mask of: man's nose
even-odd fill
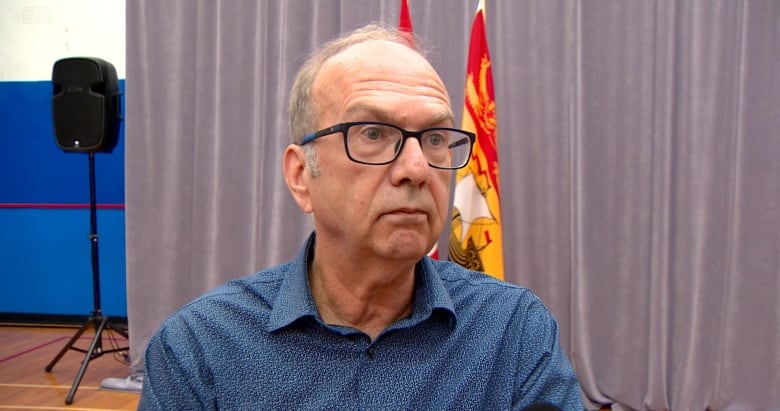
[[[393,164],[393,182],[398,185],[405,180],[409,180],[413,185],[421,184],[427,180],[430,172],[430,167],[427,159],[417,138],[409,137],[404,143],[400,153]]]

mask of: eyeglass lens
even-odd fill
[[[384,124],[356,124],[349,127],[347,131],[347,147],[348,153],[353,160],[369,164],[385,164],[394,160],[399,153],[403,144],[403,132],[399,128]],[[460,168],[467,162],[470,152],[470,137],[466,134],[452,129],[426,129],[419,139],[422,151],[431,166],[442,168]]]

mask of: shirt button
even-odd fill
[[[376,353],[376,347],[372,346],[373,347],[369,347],[366,351],[366,355],[370,358],[372,359],[375,357]]]

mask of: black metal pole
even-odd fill
[[[103,331],[114,331],[128,339],[127,330],[111,323],[107,317],[102,315],[100,295],[99,254],[98,245],[97,218],[95,163],[94,152],[90,151],[89,156],[90,217],[90,231],[88,238],[91,244],[91,250],[94,310],[91,316],[45,368],[45,372],[51,372],[54,366],[69,349],[85,353],[81,366],[65,399],[65,404],[72,404],[77,390],[90,361],[107,353],[128,351],[130,347],[120,347],[103,349],[102,336]],[[81,336],[88,328],[94,328],[95,334],[87,350],[79,348],[74,345]]]
[[[91,256],[93,279],[93,293],[94,305],[93,316],[100,317],[102,311],[100,297],[99,251],[98,246],[97,217],[96,192],[95,161],[94,152],[89,151],[89,175],[90,197],[90,230],[89,239],[91,243]]]

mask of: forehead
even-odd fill
[[[414,109],[420,115],[427,115],[439,118],[452,118],[449,97],[441,78],[427,60],[417,52],[402,44],[384,40],[372,40],[353,45],[327,60],[314,82],[312,89],[313,96],[319,103],[321,116],[336,116],[343,117],[353,113],[368,112],[377,115],[411,116]]]
[[[390,56],[401,58],[405,61],[417,63],[422,63],[429,66],[426,59],[418,52],[404,44],[389,40],[375,39],[363,41],[350,45],[332,56],[326,60],[323,66],[344,64],[349,65],[357,64],[362,65],[368,62],[374,67],[381,67],[390,65],[398,60],[389,59]],[[372,58],[381,58],[378,60],[372,60]]]

